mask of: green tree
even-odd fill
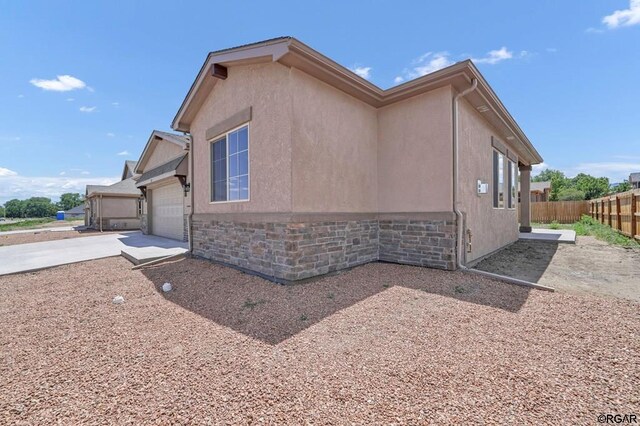
[[[72,209],[74,207],[81,205],[84,201],[82,196],[78,193],[66,193],[61,195],[60,200],[57,204],[57,209],[65,211]]]
[[[55,215],[57,209],[55,204],[53,204],[49,198],[41,197],[33,197],[24,201],[24,217],[47,217]]]
[[[565,188],[561,189],[558,193],[558,201],[577,201],[585,199],[585,193],[575,188],[568,187],[570,188]]]
[[[24,201],[16,199],[5,202],[5,212],[7,217],[16,218],[20,218],[25,217],[24,208]]]
[[[562,171],[553,169],[546,169],[531,179],[534,182],[543,182],[552,181],[555,179],[559,181],[563,181],[567,179],[565,175]]]
[[[572,186],[585,193],[585,199],[588,200],[601,197],[609,193],[609,179],[605,177],[597,178],[584,173],[581,173],[574,177],[571,181]]]
[[[612,194],[629,191],[632,189],[631,185],[628,181],[624,181],[624,182],[618,184],[612,188],[611,192]]]
[[[0,206],[0,217],[4,217],[5,215],[5,210],[4,206]]]

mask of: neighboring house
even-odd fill
[[[84,202],[83,204],[75,207],[64,212],[64,217],[65,219],[76,218],[84,218],[85,216],[85,207]]]
[[[125,163],[122,175],[121,180],[123,180],[134,177],[135,173],[135,170],[137,163],[136,161],[128,160]]]
[[[110,186],[98,185],[87,185],[85,197],[85,224],[88,226],[98,230],[125,230],[140,229],[140,219],[142,207],[142,194],[135,184],[134,177],[128,177]],[[126,163],[123,173],[123,177],[127,175],[128,167]]]
[[[630,182],[632,188],[635,189],[640,189],[640,172],[635,172],[637,173],[631,173],[629,177],[629,184]]]
[[[477,260],[518,239],[517,178],[519,169],[524,193],[529,193],[531,165],[543,162],[541,157],[472,62],[464,61],[392,88],[385,91],[290,36],[210,53],[172,123],[173,130],[191,133],[192,254],[247,270],[277,281],[295,281],[378,260],[452,270],[465,263]],[[521,205],[521,231],[530,231],[530,199],[526,196]]]
[[[189,138],[184,136],[154,130],[151,134],[138,162],[135,168],[136,178],[136,185],[144,195],[145,199],[141,219],[141,228],[144,234],[151,234],[183,241],[188,241],[188,216],[190,212],[190,202],[191,198],[187,196],[190,180],[188,176],[188,161]]]
[[[540,202],[549,201],[551,189],[551,181],[547,181],[545,182],[531,182],[531,189],[530,193],[532,202]]]

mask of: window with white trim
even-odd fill
[[[508,175],[509,187],[508,208],[512,209],[516,208],[517,198],[517,178],[518,172],[516,167],[516,163],[510,160],[508,162]]]
[[[248,124],[242,127],[231,131],[211,142],[211,202],[234,201],[242,201],[249,200],[249,162],[248,153],[249,149]]]
[[[505,196],[504,165],[504,154],[494,149],[493,152],[493,208],[505,208]]]

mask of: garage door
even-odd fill
[[[151,202],[152,206],[151,211],[152,216],[151,221],[152,234],[173,239],[183,240],[183,191],[180,183],[176,183],[157,188],[152,190]]]

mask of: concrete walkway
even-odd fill
[[[568,243],[575,244],[576,240],[576,234],[574,230],[560,229],[556,230],[539,228],[535,228],[529,233],[520,233],[519,238],[523,240],[531,240],[546,241],[562,243]]]
[[[137,231],[95,236],[8,246],[0,248],[0,275],[38,270],[54,266],[79,262],[120,255],[123,250],[134,249],[144,249],[146,253],[155,248],[155,252],[159,256],[165,253],[174,254],[180,251],[187,252],[186,243],[155,236],[145,235]]]

